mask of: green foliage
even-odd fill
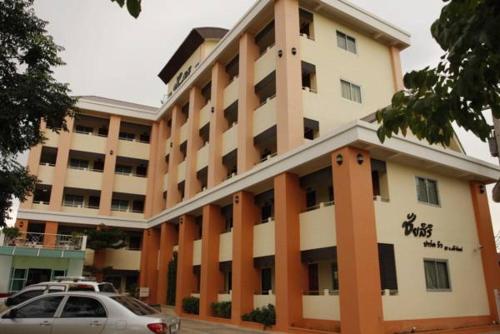
[[[175,305],[176,289],[177,267],[177,262],[178,258],[177,253],[176,251],[173,256],[173,259],[169,262],[168,267],[168,274],[167,299],[167,305]]]
[[[112,0],[110,1],[115,2],[121,7],[123,7],[126,1],[126,3],[127,9],[131,16],[132,15],[136,19],[139,15],[141,11],[141,0]]]
[[[125,240],[127,235],[122,231],[116,228],[103,228],[99,229],[86,231],[88,237],[87,242],[87,247],[94,250],[98,250],[110,248],[114,249],[118,249],[122,248],[126,246]]]
[[[195,297],[187,297],[183,299],[182,304],[182,308],[185,313],[192,314],[199,314],[199,298]]]
[[[231,307],[232,305],[230,301],[227,301],[223,302],[215,302],[211,304],[212,314],[217,317],[229,319],[231,318]]]
[[[276,314],[274,305],[270,304],[261,308],[258,308],[249,313],[242,315],[242,321],[249,321],[263,324],[265,329],[276,324]]]
[[[0,5],[0,146],[0,226],[4,226],[9,216],[13,196],[23,200],[33,191],[36,185],[36,178],[29,175],[28,170],[15,161],[17,155],[42,142],[44,138],[40,126],[42,118],[46,123],[48,129],[59,131],[66,128],[66,116],[74,114],[71,108],[76,101],[68,96],[69,90],[68,86],[57,82],[53,77],[53,67],[64,65],[58,54],[62,49],[54,43],[53,39],[45,30],[47,23],[34,15],[33,0],[1,0]]]
[[[433,68],[427,67],[419,71],[414,71],[405,75],[404,82],[406,89],[395,94],[391,105],[377,112],[377,120],[383,123],[377,132],[381,142],[400,132],[405,136],[409,129],[420,139],[425,139],[433,144],[449,145],[453,135],[452,121],[474,134],[484,141],[490,136],[491,130],[483,115],[484,110],[491,109],[495,118],[500,118],[500,0],[443,0],[447,3],[442,10],[440,18],[432,24],[431,31],[434,38],[445,52],[437,66]]]
[[[1,231],[5,236],[6,238],[13,239],[17,238],[20,234],[20,232],[18,228],[16,227],[4,227]]]

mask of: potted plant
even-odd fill
[[[19,229],[16,227],[5,227],[1,230],[4,235],[6,239],[7,244],[10,246],[15,246],[15,241],[18,236],[19,238],[20,233]]]

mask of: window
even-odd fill
[[[13,269],[12,277],[11,282],[11,286],[10,291],[19,291],[23,289],[24,288],[27,277],[27,270],[25,269]]]
[[[356,54],[357,52],[356,40],[352,37],[345,34],[339,31],[337,31],[337,46],[345,50],[353,53]]]
[[[140,316],[156,314],[159,313],[157,310],[131,297],[125,296],[113,296],[115,297],[111,297],[111,298],[125,307],[133,313]]]
[[[66,275],[66,271],[64,270],[54,270],[52,271],[51,280],[55,280],[58,277],[65,277]]]
[[[100,197],[98,196],[89,196],[88,204],[88,208],[94,209],[98,209],[99,207],[100,201]]]
[[[120,211],[124,212],[128,210],[128,204],[129,204],[127,200],[113,199],[112,202],[112,211]]]
[[[334,291],[338,291],[339,289],[339,282],[338,267],[337,263],[332,263],[331,267],[332,283],[332,290]]]
[[[144,201],[140,200],[134,200],[132,204],[132,211],[136,213],[143,213],[144,211]]]
[[[314,190],[308,190],[306,194],[306,208],[310,208],[315,207],[317,202],[316,199],[316,191]]]
[[[123,174],[130,175],[132,172],[132,168],[131,166],[121,165],[116,165],[115,169],[115,173],[119,174]]]
[[[92,134],[93,132],[93,128],[87,126],[77,125],[76,124],[75,131],[76,133],[87,134]]]
[[[64,206],[69,207],[83,207],[84,197],[80,195],[65,195],[64,198]]]
[[[267,295],[272,288],[272,269],[270,268],[263,268],[261,271],[261,282],[262,294],[266,294]]]
[[[119,139],[123,140],[132,141],[135,139],[135,134],[133,133],[123,132],[119,132]]]
[[[424,260],[424,264],[426,284],[427,290],[451,290],[449,278],[448,264],[446,260]]]
[[[62,318],[106,318],[106,312],[101,303],[96,300],[92,298],[71,296],[68,299],[64,307],[63,311],[61,315]]]
[[[437,181],[428,179],[426,178],[418,177],[416,178],[417,186],[417,197],[419,202],[428,203],[428,204],[439,205],[439,201],[437,185]]]
[[[52,318],[54,315],[60,303],[64,296],[52,296],[50,297],[41,298],[30,303],[22,307],[17,310],[16,318]]]
[[[71,159],[70,160],[70,168],[75,169],[82,169],[80,170],[88,169],[89,165],[89,161],[88,160],[78,159],[73,158]]]
[[[96,290],[93,285],[85,284],[73,284],[68,287],[68,291],[78,291],[91,292],[95,292]]]
[[[44,287],[39,289],[34,290],[30,290],[23,292],[22,292],[9,299],[8,306],[13,305],[17,305],[22,303],[32,298],[42,295],[44,291]]]
[[[113,293],[117,293],[117,292],[113,285],[109,283],[101,283],[99,284],[98,285],[99,291],[102,292]]]
[[[361,90],[360,86],[356,85],[344,80],[341,80],[341,93],[343,98],[353,101],[353,102],[362,103]]]
[[[64,287],[66,286],[50,286],[48,290],[48,293],[51,293],[64,292],[66,288]]]

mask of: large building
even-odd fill
[[[199,319],[251,326],[241,316],[268,303],[276,306],[276,331],[295,333],[387,333],[458,329],[464,332],[491,330],[491,324],[499,321],[498,294],[500,275],[485,185],[500,178],[500,168],[467,156],[456,139],[446,148],[428,145],[412,136],[395,136],[381,145],[372,113],[389,104],[394,93],[403,88],[399,53],[410,45],[409,34],[342,0],[259,0],[230,31],[217,28],[194,28],[158,75],[167,86],[166,98],[160,109],[94,97],[82,97],[79,101],[80,116],[69,122],[69,132],[47,133],[47,142],[31,150],[28,167],[42,181],[35,193],[19,210],[17,224],[26,232],[69,235],[92,228],[119,227],[128,233],[127,248],[87,252],[86,265],[126,289],[137,284],[148,303],[163,304],[174,298],[177,313],[186,316],[181,303],[187,296],[199,299]],[[216,301],[231,301],[231,319],[215,318],[211,306]],[[17,279],[17,268],[13,267],[10,281]]]

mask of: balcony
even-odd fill
[[[199,127],[200,129],[204,127],[210,120],[211,112],[211,103],[207,103],[200,111]]]
[[[197,161],[197,165],[196,170],[198,171],[208,166],[209,150],[209,145],[207,142],[198,152]]]
[[[232,299],[231,291],[228,292],[230,293],[219,293],[217,297],[217,301],[220,302],[230,302]]]
[[[188,138],[188,122],[186,122],[181,126],[180,130],[179,143],[184,143]]]
[[[316,45],[315,41],[307,37],[308,36],[301,35],[300,39],[301,55],[302,60],[308,62],[308,63],[317,64],[318,62],[316,51]]]
[[[330,320],[334,320],[336,321],[340,320],[339,296],[334,294],[330,290],[326,289],[318,295],[302,295],[303,307],[303,318],[308,319]]]
[[[271,218],[268,222],[259,224],[254,226],[253,255],[255,257],[261,257],[273,255],[275,254],[275,222]]]
[[[57,234],[51,234],[28,232],[22,232],[15,238],[9,238],[0,232],[0,255],[15,256],[31,256],[40,257],[59,258],[84,259],[84,252],[86,248],[87,236],[77,236]]]
[[[238,100],[239,94],[239,80],[240,79],[236,78],[224,89],[224,97],[223,108],[225,109],[227,108],[236,101]]]
[[[276,69],[276,47],[277,46],[273,45],[268,47],[264,53],[257,59],[255,63],[254,78],[254,83],[258,83],[264,78]]]
[[[276,305],[276,297],[270,290],[268,294],[255,294],[253,297],[254,304],[254,308],[260,308],[269,305],[269,304]]]
[[[202,245],[202,241],[200,238],[199,240],[195,240],[193,243],[193,266],[201,265],[201,261]]]
[[[50,130],[46,130],[44,133],[45,137],[47,138],[45,142],[43,144],[44,146],[58,148],[59,134]]]
[[[166,142],[165,151],[165,155],[169,155],[171,151],[172,147],[171,148],[172,142],[172,141],[171,137],[169,137]]]
[[[226,233],[220,234],[219,245],[219,262],[233,261],[232,260],[232,248],[233,234],[232,232],[228,232]]]
[[[45,211],[49,210],[49,202],[47,201],[33,201],[32,209],[33,208],[35,210],[40,210]]]
[[[309,119],[316,120],[325,120],[325,115],[324,111],[326,106],[322,105],[322,101],[318,94],[312,90],[305,87],[302,91],[303,103],[303,107],[304,117]]]
[[[238,139],[237,137],[238,129],[237,131],[238,126],[237,124],[233,124],[228,130],[223,133],[223,156],[231,152],[237,148],[237,143]]]
[[[177,177],[178,183],[180,183],[185,180],[186,166],[186,161],[182,161],[177,167]]]
[[[108,249],[104,250],[105,254],[105,258],[104,267],[113,267],[114,270],[121,270],[140,271],[140,264],[141,250],[131,250],[123,248],[124,249]],[[85,266],[92,266],[94,263],[94,250],[87,248],[85,256]]]
[[[144,213],[141,211],[135,211],[131,209],[126,209],[128,210],[118,211],[112,210],[111,216],[118,217],[129,219],[135,219],[140,220],[144,219]]]
[[[300,214],[300,231],[301,239],[300,237],[301,250],[305,250],[323,248],[332,247],[336,245],[335,214],[335,209],[332,201],[327,203],[321,203],[317,206],[308,209],[307,211]]]
[[[94,134],[74,132],[72,135],[71,145],[71,149],[78,151],[105,154],[105,150],[107,141],[107,137],[95,135]]]
[[[69,167],[67,171],[66,178],[65,186],[72,188],[85,189],[100,190],[102,186],[102,171],[97,170],[93,170],[86,168],[78,169],[73,167]]]
[[[98,215],[98,211],[100,209],[96,206],[92,206],[81,204],[75,204],[71,205],[66,203],[63,203],[62,211],[65,212],[69,213],[85,215],[94,216]]]
[[[142,195],[146,195],[147,187],[147,177],[133,174],[123,174],[116,172],[115,174],[113,192]]]
[[[142,142],[138,141],[134,141],[124,140],[120,139],[118,146],[118,151],[117,155],[123,157],[128,157],[136,159],[145,160],[150,160],[149,153],[149,147],[150,147],[149,143]]]
[[[165,192],[168,188],[168,173],[164,175],[163,182],[163,188]]]
[[[275,125],[276,125],[276,98],[272,97],[267,99],[265,103],[255,110],[254,114],[253,125],[253,136],[256,136]]]
[[[47,163],[45,164],[40,164],[39,166],[38,175],[37,177],[42,182],[40,183],[49,185],[53,184],[54,178],[54,174],[55,166],[56,165]]]

